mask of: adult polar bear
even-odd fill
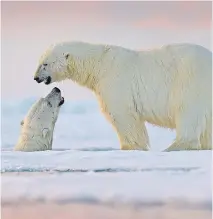
[[[92,90],[96,95],[103,113],[113,126],[117,132],[120,141],[121,149],[128,150],[148,150],[149,146],[149,140],[145,124],[147,122],[158,126],[172,129],[176,129],[176,139],[166,151],[179,150],[203,150],[212,148],[212,81],[212,72],[211,65],[212,53],[208,50],[200,46],[191,44],[176,44],[164,46],[161,48],[148,51],[134,51],[117,46],[105,45],[96,45],[83,42],[65,42],[53,45],[41,56],[39,65],[36,71],[34,78],[38,83],[43,82],[47,84],[64,80],[69,79]]]

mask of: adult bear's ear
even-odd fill
[[[67,60],[69,58],[70,54],[68,53],[64,53],[64,56]]]
[[[107,44],[104,48],[104,54],[108,52],[110,49],[111,51],[111,47],[108,45]]]

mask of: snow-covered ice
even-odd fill
[[[167,147],[172,141],[175,136],[174,132],[158,128],[148,125],[148,130],[150,137],[152,149],[148,152],[138,151],[120,151],[117,137],[110,125],[99,111],[96,101],[79,101],[67,102],[63,106],[56,125],[54,136],[53,151],[35,152],[28,153],[12,151],[18,137],[20,129],[20,122],[35,99],[31,98],[23,101],[2,101],[2,136],[1,143],[2,203],[9,203],[27,200],[32,201],[51,201],[63,203],[72,202],[119,203],[137,204],[146,203],[165,203],[171,201],[184,204],[193,204],[210,207],[211,205],[212,196],[211,185],[212,163],[212,155],[211,151],[200,151],[162,152],[160,151]]]

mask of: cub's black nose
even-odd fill
[[[60,93],[61,92],[59,88],[55,87],[54,90],[55,92]]]

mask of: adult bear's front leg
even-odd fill
[[[146,127],[144,121],[138,118],[136,118],[128,114],[124,114],[120,113],[116,116],[111,113],[109,117],[108,118],[112,124],[118,135],[120,143],[120,148],[123,150],[143,150],[145,151],[149,150],[149,139]]]

